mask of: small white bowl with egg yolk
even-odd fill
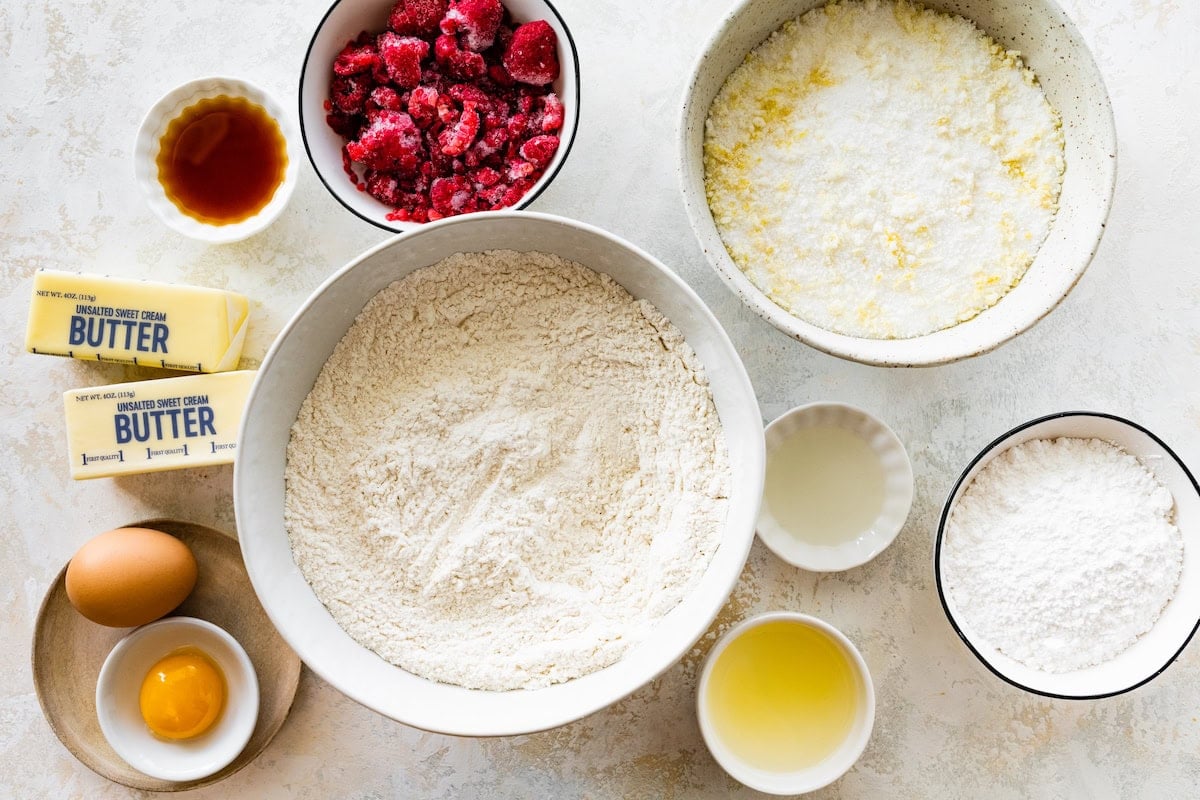
[[[242,646],[226,632],[210,622],[190,617],[169,617],[134,630],[113,648],[100,671],[96,692],[96,708],[100,728],[111,746],[130,766],[150,776],[169,781],[195,780],[215,773],[233,761],[249,741],[257,721],[259,706],[259,687],[254,667]]]

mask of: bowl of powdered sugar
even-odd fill
[[[1010,3],[991,0],[743,0],[727,15],[704,49],[685,94],[680,130],[680,178],[689,220],[711,265],[743,302],[784,333],[832,355],[887,367],[943,363],[984,353],[1034,325],[1065,297],[1091,261],[1107,219],[1115,178],[1116,136],[1108,96],[1090,53],[1067,15],[1051,0]]]
[[[1200,489],[1186,466],[1162,440],[1138,424],[1105,413],[1066,412],[1030,421],[1001,436],[974,458],[951,492],[940,520],[934,568],[943,608],[957,635],[988,669],[1008,683],[1036,694],[1068,699],[1094,699],[1127,692],[1150,681],[1168,667],[1192,638],[1200,619]]]
[[[424,729],[461,735],[510,735],[554,727],[598,710],[631,692],[670,666],[702,635],[734,587],[752,542],[765,471],[762,420],[748,377],[728,337],[700,299],[674,274],[638,248],[590,226],[547,215],[499,212],[433,222],[367,252],[321,285],[286,327],[261,366],[243,423],[234,483],[239,532],[250,578],[272,621],[308,666],[348,696],[388,716]]]

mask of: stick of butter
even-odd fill
[[[256,371],[250,370],[133,382],[67,391],[64,395],[71,475],[75,480],[233,463],[243,410]]]
[[[236,369],[247,330],[249,303],[245,296],[228,291],[40,269],[36,274],[26,337],[26,349],[33,353],[200,372],[218,372]]]

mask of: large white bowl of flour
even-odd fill
[[[991,306],[965,321],[908,338],[874,338],[837,332],[794,314],[762,290],[734,260],[718,226],[706,194],[705,138],[710,109],[727,80],[768,37],[785,23],[828,4],[828,0],[744,0],[729,11],[703,49],[685,92],[679,130],[679,171],[686,211],[701,246],[714,269],[747,306],[784,333],[820,350],[839,357],[880,366],[919,366],[945,363],[985,353],[1033,326],[1063,300],[1090,264],[1103,232],[1115,185],[1117,143],[1111,105],[1100,74],[1081,35],[1054,0],[1007,3],[994,0],[930,0],[921,6],[967,19],[1004,48],[1018,52],[1061,118],[1065,165],[1057,212],[1035,257],[1017,284]],[[919,182],[898,184],[899,177],[877,166],[858,164],[849,150],[834,164],[856,188],[832,193],[853,209],[856,197],[880,187],[924,198]],[[794,196],[815,191],[793,167],[776,171],[780,191]],[[771,214],[747,213],[742,221],[746,226],[765,225],[767,234],[779,230]],[[796,263],[802,256],[771,240],[773,257],[784,263]],[[856,225],[878,226],[881,238],[891,219],[890,213],[855,221]],[[913,225],[929,220],[929,212],[947,212],[948,205],[921,209]],[[816,271],[822,263],[819,247],[802,258]],[[832,286],[848,282],[847,277],[832,269],[823,280]],[[977,266],[964,252],[962,269],[969,276]],[[796,285],[821,288],[821,281],[809,275]],[[888,152],[903,160],[907,143],[900,142]],[[933,301],[933,293],[910,298],[915,305]],[[824,171],[826,164],[800,163],[807,170]],[[761,99],[765,108],[778,101],[770,93]],[[791,105],[787,91],[780,91],[778,103]],[[853,292],[839,300],[854,308]],[[747,265],[757,270],[766,262],[757,260]],[[891,282],[891,272],[877,276]],[[934,73],[931,83],[944,80]]]
[[[629,694],[671,666],[703,634],[735,585],[752,542],[763,482],[764,456],[761,416],[750,381],[734,348],[716,319],[687,285],[655,259],[627,242],[593,227],[562,218],[528,213],[498,212],[443,220],[385,242],[347,265],[319,287],[286,326],[265,359],[247,405],[234,478],[238,529],[248,573],[269,617],[308,667],[351,698],[398,721],[428,730],[468,736],[514,735],[555,727],[594,712]],[[710,386],[729,465],[727,512],[711,560],[676,606],[657,619],[641,639],[607,667],[537,688],[502,691],[469,688],[422,677],[392,664],[345,631],[319,595],[329,601],[331,586],[316,592],[296,560],[313,568],[291,544],[285,509],[289,440],[303,406],[326,364],[363,309],[381,291],[410,274],[459,253],[481,253],[503,250],[553,254],[612,278],[634,298],[648,301],[676,327],[701,363]],[[346,483],[348,464],[329,470],[327,492],[337,494]],[[342,592],[332,603],[354,603],[353,595]],[[589,411],[600,418],[608,411],[597,407]]]

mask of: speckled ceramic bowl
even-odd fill
[[[320,180],[339,203],[358,217],[383,229],[398,232],[420,229],[421,224],[386,219],[392,209],[358,187],[345,172],[342,153],[344,140],[326,124],[327,112],[324,106],[329,94],[332,63],[344,45],[364,31],[383,31],[395,0],[335,0],[317,26],[305,55],[299,85],[299,119],[305,150]],[[524,208],[539,196],[557,175],[570,151],[578,124],[580,95],[579,61],[574,40],[559,11],[547,0],[503,0],[504,5],[518,22],[546,20],[556,32],[560,73],[552,87],[564,104],[565,114],[558,150],[541,177],[513,208]]]
[[[950,492],[941,515],[935,548],[935,575],[942,606],[957,635],[987,669],[1006,682],[1031,693],[1063,699],[1097,699],[1127,692],[1156,678],[1180,655],[1200,624],[1200,486],[1176,453],[1153,433],[1137,424],[1113,415],[1090,412],[1063,412],[1025,422],[991,442],[971,461]],[[946,523],[960,496],[982,468],[1003,451],[1029,440],[1060,437],[1097,438],[1116,444],[1139,459],[1171,493],[1175,502],[1175,522],[1183,537],[1183,562],[1178,589],[1156,622],[1127,649],[1107,662],[1070,672],[1052,673],[1029,667],[998,650],[965,620],[945,587],[946,579],[941,557]]]
[[[263,230],[278,218],[288,203],[297,183],[299,160],[297,137],[292,123],[283,109],[265,90],[245,80],[221,76],[210,76],[189,81],[163,96],[146,114],[137,133],[134,150],[135,176],[152,211],[169,227],[191,238],[214,244],[228,243],[243,240]],[[261,107],[276,121],[286,142],[288,160],[283,180],[266,206],[256,214],[240,222],[222,225],[205,223],[182,212],[167,196],[158,178],[157,160],[160,142],[170,123],[186,109],[202,100],[223,95],[244,98]]]
[[[868,339],[835,333],[800,319],[777,305],[753,284],[731,259],[718,233],[705,197],[703,158],[704,126],[710,104],[728,76],[758,44],[786,21],[824,4],[824,0],[744,0],[726,16],[704,49],[685,93],[680,129],[680,174],[688,216],[710,263],[735,293],[762,317],[787,334],[831,355],[880,366],[918,366],[949,362],[987,352],[1029,328],[1057,306],[1083,274],[1095,253],[1109,212],[1116,174],[1116,134],[1108,95],[1090,52],[1070,19],[1053,0],[1026,0],[1010,3],[993,0],[928,0],[924,5],[970,19],[1002,45],[1020,52],[1027,65],[1035,71],[1049,101],[1061,115],[1066,145],[1066,169],[1058,214],[1035,260],[1017,286],[993,306],[972,319],[949,328],[909,339]]]

